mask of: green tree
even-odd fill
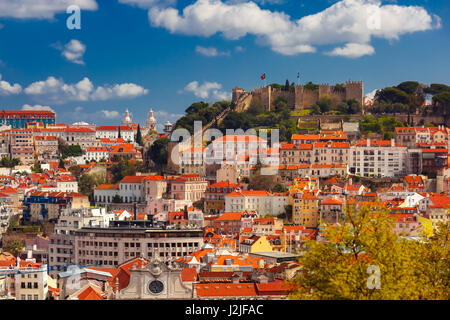
[[[425,94],[434,95],[444,92],[446,92],[450,91],[450,86],[448,86],[444,84],[439,84],[436,83],[432,84],[428,87],[424,88],[424,92]]]
[[[77,157],[82,155],[83,153],[83,151],[80,145],[68,145],[64,143],[59,145],[60,155],[61,153],[61,159],[65,159],[69,157]]]
[[[446,91],[448,92],[443,92],[436,94],[433,98],[433,104],[441,114],[445,115],[449,115],[450,113],[450,91]]]
[[[395,300],[418,299],[443,299],[448,300],[450,296],[449,281],[450,277],[449,250],[450,238],[448,224],[440,229],[435,240],[431,240],[424,238],[419,241],[410,240],[399,236],[394,232],[394,220],[387,209],[379,206],[371,207],[363,207],[356,212],[348,208],[345,217],[345,223],[331,225],[326,227],[324,233],[324,241],[308,241],[306,245],[307,249],[299,259],[302,269],[292,282],[294,288],[290,295],[290,299],[344,299],[361,300],[372,299],[376,300],[391,299]],[[373,276],[373,272],[379,270],[379,277]]]
[[[248,112],[252,114],[259,114],[265,112],[265,110],[264,106],[261,102],[257,101],[252,101],[249,108],[248,107]]]
[[[162,169],[166,166],[168,159],[168,143],[171,141],[167,138],[165,137],[155,140],[154,142],[150,147],[148,151],[148,156],[153,162],[157,168]]]
[[[112,202],[115,203],[122,203],[122,198],[117,194],[112,198]]]
[[[283,184],[279,182],[277,183],[276,183],[273,189],[273,192],[283,193],[288,191],[284,184]]]
[[[305,85],[304,86],[304,90],[315,91],[319,89],[319,85],[315,84],[311,82],[309,82]]]
[[[92,201],[94,188],[99,185],[107,182],[106,177],[106,175],[102,173],[92,173],[90,174],[84,174],[80,177],[79,182],[79,188],[81,193],[88,196],[91,201]]]
[[[393,104],[394,103],[400,103],[408,105],[410,104],[411,100],[408,94],[401,90],[397,88],[393,87],[388,87],[381,90],[378,90],[375,95],[375,101]]]
[[[9,240],[4,247],[5,251],[9,252],[10,253],[14,256],[16,257],[21,253],[23,249],[25,244],[23,240]]]
[[[141,146],[143,145],[142,136],[141,130],[140,129],[140,125],[138,124],[136,136],[136,143],[137,143]]]
[[[117,183],[121,181],[125,176],[130,176],[135,175],[137,171],[137,167],[135,163],[127,159],[120,158],[118,161],[111,166],[110,171],[112,175],[112,183]]]
[[[74,177],[79,177],[80,174],[82,170],[80,166],[78,165],[73,165],[74,166],[70,166],[68,169]]]
[[[1,167],[5,167],[12,168],[16,166],[21,164],[21,163],[20,159],[16,158],[10,159],[7,157],[3,157],[0,162]]]
[[[36,163],[38,164],[36,164],[31,168],[32,172],[38,173],[42,173],[43,171],[43,170],[40,165],[41,164]]]
[[[332,102],[329,96],[328,95],[324,95],[317,101],[316,105],[317,104],[322,114],[327,112],[330,111],[332,103]]]

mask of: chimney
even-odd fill
[[[391,139],[391,147],[395,147],[395,139]]]
[[[367,139],[367,147],[370,147],[370,139]]]

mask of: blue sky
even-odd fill
[[[333,83],[350,80],[364,80],[365,93],[406,80],[416,80],[426,83],[449,83],[450,62],[447,55],[450,50],[448,21],[450,13],[446,0],[401,1],[351,0],[334,1],[322,0],[261,0],[254,2],[243,0],[192,0],[188,1],[164,0],[0,0],[0,104],[2,109],[51,109],[57,112],[57,122],[71,123],[80,120],[98,124],[117,124],[126,108],[130,110],[134,121],[143,124],[150,108],[154,108],[158,122],[175,121],[193,101],[214,101],[229,97],[234,86],[250,89],[262,85],[260,75],[266,72],[267,82],[296,81],[297,71],[301,74],[300,82]],[[66,25],[66,9],[71,3],[81,6],[81,30],[69,30]]]

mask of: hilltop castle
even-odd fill
[[[252,102],[259,102],[269,111],[273,109],[273,103],[279,96],[283,96],[286,100],[288,106],[295,110],[307,109],[314,105],[322,96],[326,95],[331,98],[334,103],[338,103],[344,100],[354,99],[363,105],[363,81],[349,81],[344,84],[332,86],[328,84],[312,85],[313,86],[296,85],[289,87],[288,91],[278,88],[273,88],[269,85],[252,90],[248,92],[241,88],[237,87],[232,89],[232,102],[235,106],[235,110],[240,112],[248,109]]]

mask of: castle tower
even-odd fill
[[[155,130],[156,124],[157,123],[155,117],[154,118],[154,113],[152,109],[150,109],[147,120],[146,121],[146,127],[150,129],[148,130]]]
[[[132,125],[132,121],[130,116],[129,113],[128,109],[126,109],[124,117],[122,120],[122,125],[125,126],[130,126]]]
[[[362,104],[364,103],[363,96],[364,98],[364,88],[363,81],[348,81],[345,83],[346,93],[346,98],[347,100],[352,99],[354,99]]]

